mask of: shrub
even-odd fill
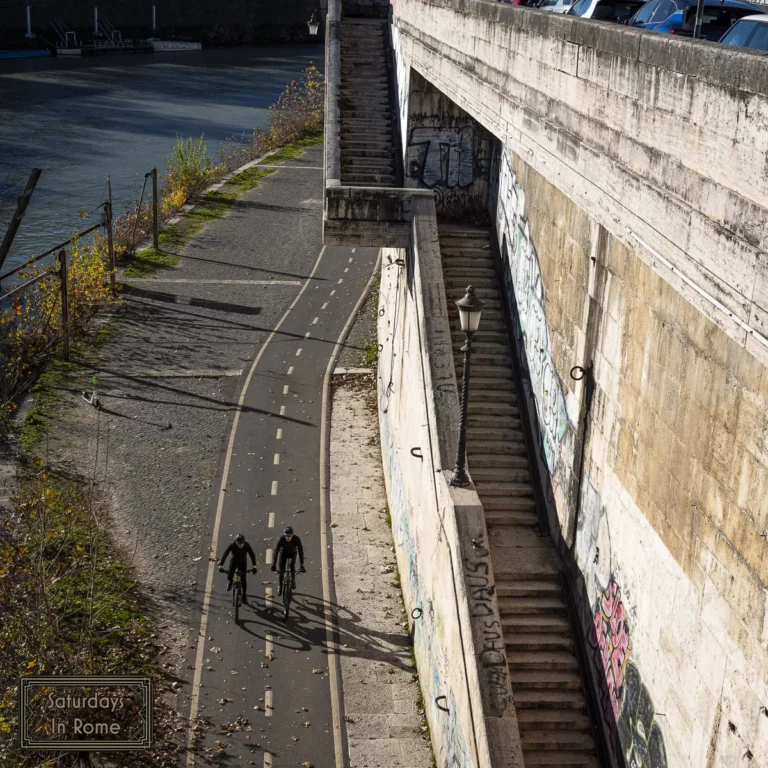
[[[184,139],[178,135],[170,158],[166,161],[167,169],[165,199],[172,199],[172,207],[180,208],[186,201],[195,197],[207,186],[212,174],[212,163],[208,155],[208,148],[203,135],[196,141],[191,138]]]

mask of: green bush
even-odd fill
[[[197,196],[208,184],[212,174],[213,164],[208,155],[208,148],[203,135],[196,141],[191,138],[184,139],[178,135],[171,155],[167,162],[167,181],[169,196],[178,207],[188,200]]]

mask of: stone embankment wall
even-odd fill
[[[159,36],[174,36],[221,44],[239,44],[260,41],[309,41],[307,22],[319,5],[312,0],[283,0],[277,3],[266,0],[156,0],[157,30]],[[55,37],[50,22],[53,17],[60,17],[68,27],[89,39],[93,31],[94,5],[125,38],[151,36],[152,0],[33,0],[31,13],[34,32],[55,43]],[[0,0],[0,41],[16,41],[26,30],[25,4],[19,0]],[[322,39],[322,26],[317,39]]]
[[[449,487],[458,423],[458,401],[451,340],[440,257],[434,201],[423,196],[414,200],[411,244],[409,249],[384,249],[378,330],[381,347],[378,368],[378,391],[382,453],[395,549],[434,752],[438,768],[523,768],[519,734],[512,699],[482,507],[475,491]]]
[[[768,766],[768,256],[768,59],[748,52],[476,0],[396,0],[393,23],[401,119],[407,118],[414,72],[434,86],[499,140],[492,160],[490,208],[499,243],[518,350],[527,367],[529,404],[540,450],[539,465],[548,493],[549,519],[579,595],[584,633],[593,653],[591,672],[617,763],[658,767]],[[596,387],[588,415],[586,382],[570,378],[573,366],[592,367]],[[402,125],[406,153],[409,126]]]

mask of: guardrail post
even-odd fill
[[[70,361],[69,322],[68,287],[67,256],[66,252],[63,248],[58,254],[59,266],[59,274],[61,282],[62,323],[64,338],[64,357],[65,361]]]
[[[107,228],[108,252],[110,271],[110,285],[112,297],[116,297],[116,267],[114,249],[113,234],[112,205],[110,201],[105,203],[106,224]]]
[[[152,177],[153,199],[153,244],[155,249],[159,251],[159,237],[158,206],[158,192],[157,169],[153,168],[151,173]]]

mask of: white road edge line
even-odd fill
[[[303,294],[317,270],[327,247],[323,246],[318,256],[312,271],[292,303],[280,319],[259,351],[252,365],[242,389],[233,421],[225,459],[211,541],[211,551],[215,553],[219,551],[219,538],[223,508],[237,429],[248,388],[263,353]],[[199,629],[196,657],[190,704],[189,729],[187,739],[187,768],[193,768],[196,762],[194,753],[195,735],[194,729],[197,723],[202,672],[209,610],[216,563],[209,558],[209,562]],[[281,409],[281,416],[284,411],[284,405]]]
[[[326,634],[328,651],[329,676],[332,710],[334,745],[335,746],[336,768],[344,768],[343,746],[341,732],[340,696],[338,686],[339,666],[338,651],[333,636],[334,620],[330,603],[330,576],[328,559],[327,522],[328,513],[326,498],[326,490],[329,486],[329,469],[326,453],[329,425],[328,420],[329,410],[330,380],[342,346],[357,315],[363,305],[379,270],[381,255],[379,250],[376,264],[369,279],[333,348],[326,371],[323,384],[320,443],[320,511],[321,563]]]

